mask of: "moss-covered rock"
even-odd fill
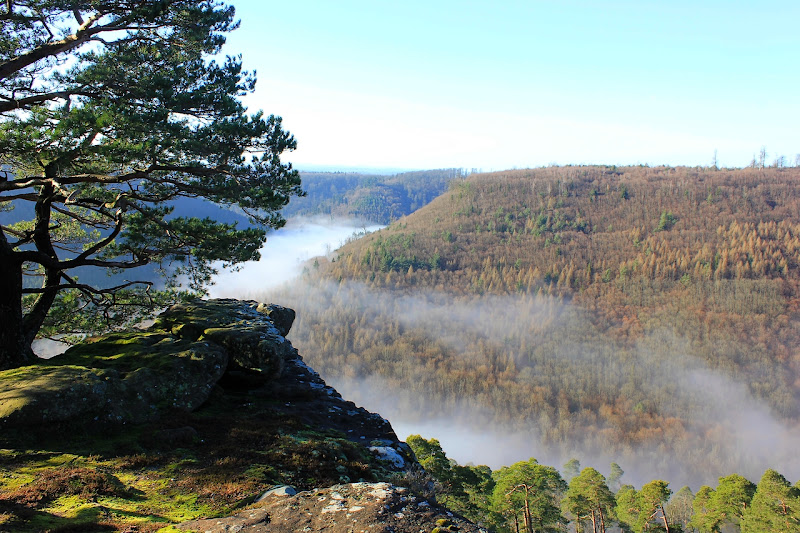
[[[260,386],[280,376],[287,362],[299,356],[283,335],[291,325],[294,312],[285,308],[235,300],[208,300],[174,306],[163,313],[149,330],[115,333],[88,340],[60,355],[36,365],[0,372],[0,425],[7,427],[65,421],[73,419],[108,421],[124,423],[151,420],[169,410],[192,411],[206,401],[213,388],[226,372],[246,373],[251,387]],[[277,328],[270,313],[279,319],[281,328]]]
[[[104,404],[108,383],[102,373],[93,371],[86,368],[66,365],[61,367],[39,366],[26,367],[0,372],[0,418],[6,426],[11,425],[36,424],[64,420],[87,413]]]
[[[124,353],[116,354],[120,337],[113,335],[71,348],[64,354],[42,364],[0,372],[0,420],[5,427],[65,421],[75,419],[121,422],[138,422],[154,418],[167,409],[191,411],[203,403],[228,366],[229,354],[220,346],[205,342],[175,342],[166,338],[152,345],[153,335],[144,333],[126,336]]]
[[[255,302],[215,300],[171,308],[147,331],[119,332],[90,340],[41,365],[0,372],[0,447],[0,531],[136,531],[154,533],[162,527],[202,517],[222,517],[247,506],[270,488],[288,484],[300,491],[354,482],[380,482],[416,479],[419,467],[410,449],[398,440],[388,421],[344,399],[298,356],[284,336],[291,321],[289,310],[275,306],[270,316]],[[263,385],[263,377],[278,373],[268,365],[277,359],[284,361],[278,378]],[[284,531],[298,530],[288,522]]]

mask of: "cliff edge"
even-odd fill
[[[365,531],[409,531],[455,528],[468,532],[470,525],[428,501],[405,493],[397,484],[424,486],[424,475],[408,446],[397,438],[388,421],[345,400],[306,365],[286,337],[294,319],[294,311],[280,306],[233,300],[207,300],[168,308],[147,330],[114,333],[88,340],[41,364],[0,372],[0,531],[155,531],[183,523],[182,529],[212,531],[209,518],[237,531],[292,531],[291,520],[312,516],[295,505],[276,508],[295,498],[310,500],[315,491],[332,491],[328,499],[351,497],[365,503],[346,507],[367,509],[368,494],[387,495],[368,513],[323,512],[323,522],[304,524],[305,531],[329,530],[340,521]],[[394,503],[407,501],[415,497],[415,507],[386,514]],[[246,514],[261,513],[259,519],[247,526]]]

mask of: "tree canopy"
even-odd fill
[[[487,466],[460,465],[455,461],[447,457],[437,439],[426,439],[418,435],[409,435],[405,442],[410,446],[419,462],[423,467],[436,481],[437,501],[475,522],[482,523],[487,522],[489,502],[494,486],[491,469]]]
[[[800,508],[800,489],[790,484],[783,475],[772,469],[767,469],[758,484],[750,505],[742,512],[741,533],[770,533],[774,532],[795,533],[800,532],[800,518],[797,513]]]
[[[529,533],[549,531],[559,526],[563,520],[559,507],[561,497],[567,489],[567,485],[555,468],[539,464],[534,458],[527,461],[521,461],[495,472],[495,486],[493,496],[493,507],[496,512],[509,518],[515,525],[519,526],[521,514],[522,527],[514,527],[518,530],[523,528]]]
[[[701,487],[695,500],[695,516],[693,522],[701,532],[719,532],[727,524],[739,524],[744,512],[750,504],[756,489],[756,485],[739,474],[731,474],[731,475],[719,478],[719,484],[716,490],[706,486]]]
[[[623,530],[641,533],[648,530],[656,520],[662,522],[667,533],[670,531],[668,520],[664,506],[673,492],[668,487],[668,482],[661,480],[653,480],[646,484],[638,491],[632,485],[622,485],[616,496],[616,515]]]
[[[215,260],[230,265],[257,258],[268,228],[284,225],[280,210],[293,195],[302,195],[298,173],[279,156],[297,145],[292,135],[283,130],[280,117],[248,113],[240,98],[255,88],[255,74],[243,71],[241,57],[220,57],[226,33],[236,28],[233,8],[217,1],[162,0],[157,2],[90,0],[65,2],[34,0],[5,2],[0,8],[0,207],[0,268],[0,368],[16,367],[34,360],[29,345],[39,332],[51,333],[57,317],[63,330],[90,330],[95,316],[116,324],[159,302],[149,283],[124,275],[105,283],[80,281],[75,273],[79,267],[94,267],[118,273],[148,264],[169,265],[170,276],[184,276],[192,289],[201,290],[209,282]],[[171,215],[179,199],[206,199],[222,206],[239,206],[255,227],[243,228],[210,220]]]
[[[609,489],[605,478],[595,468],[587,467],[571,479],[562,504],[564,510],[574,516],[578,530],[582,530],[583,521],[592,520],[592,531],[605,533],[607,524],[613,515],[613,510],[616,504],[614,495]]]

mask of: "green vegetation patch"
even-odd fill
[[[153,423],[119,426],[72,422],[0,432],[0,530],[25,532],[52,531],[117,531],[135,528],[141,532],[151,532],[192,518],[222,516],[251,503],[264,491],[276,485],[289,484],[301,490],[347,482],[388,480],[390,475],[362,444],[351,442],[339,431],[314,429],[292,415],[276,411],[272,400],[220,393],[213,396],[200,410],[190,413],[175,411]],[[183,439],[179,430],[188,428],[195,438]]]
[[[48,360],[46,364],[53,366],[69,365],[100,369],[112,369],[122,373],[127,373],[143,367],[159,369],[170,364],[172,357],[186,349],[190,342],[178,340],[171,336],[160,332],[143,332],[114,333],[93,339],[72,347],[63,354]]]

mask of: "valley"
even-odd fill
[[[490,446],[476,458],[447,450],[461,461],[487,463],[494,467],[532,456],[547,464],[561,464],[573,456],[604,471],[612,460],[624,466],[628,482],[642,483],[657,476],[694,487],[735,471],[756,479],[768,466],[800,478],[800,468],[793,450],[798,434],[798,247],[797,169],[757,169],[558,167],[470,176],[454,181],[447,192],[424,208],[346,246],[308,271],[301,282],[264,294],[253,289],[248,296],[283,302],[299,311],[293,341],[316,369],[346,395],[404,425],[423,424],[433,437],[494,433],[508,437],[508,447]]]

